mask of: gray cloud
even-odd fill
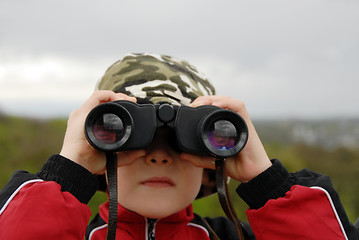
[[[253,115],[259,117],[308,117],[359,116],[355,103],[359,101],[359,97],[356,92],[359,87],[359,53],[357,24],[359,20],[359,3],[355,1],[324,0],[316,1],[230,1],[220,2],[211,0],[187,1],[142,0],[138,1],[49,1],[42,0],[24,1],[1,0],[0,8],[0,109],[16,113],[28,111],[30,115],[34,110],[22,103],[25,99],[35,107],[41,101],[42,110],[37,115],[56,115],[47,105],[58,106],[60,115],[66,115],[90,94],[97,80],[108,66],[128,52],[149,52],[164,53],[188,60],[211,78],[220,93],[245,100]],[[72,100],[73,104],[66,104],[63,98]]]

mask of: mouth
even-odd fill
[[[146,179],[146,180],[141,182],[141,184],[148,187],[163,188],[168,187],[172,187],[176,185],[174,183],[170,178],[166,177],[151,177],[153,178]]]

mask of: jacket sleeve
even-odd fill
[[[83,239],[91,213],[90,208],[86,205],[97,189],[98,183],[96,177],[82,167],[71,161],[59,155],[52,155],[38,174],[31,174],[25,171],[16,171],[7,184],[0,192],[0,239]]]
[[[349,221],[337,193],[333,188],[330,178],[310,171],[306,169],[295,173],[289,173],[278,160],[273,160],[273,166],[247,183],[243,183],[237,188],[237,192],[240,196],[250,207],[246,212],[249,222],[257,240],[266,239],[337,239],[359,239],[359,235],[358,231]]]

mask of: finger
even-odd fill
[[[237,101],[233,99],[229,96],[201,96],[196,99],[195,100],[190,106],[195,107],[197,107],[203,105],[212,105],[227,109],[230,109],[235,108],[236,104],[239,104],[239,102],[234,102]]]
[[[125,151],[117,152],[118,162],[118,166],[124,166],[132,164],[134,161],[139,159],[145,157],[146,153],[147,152],[143,149],[139,149],[141,150],[137,150]]]
[[[98,91],[94,91],[90,98],[89,98],[87,102],[89,103],[93,103],[94,105],[98,105],[99,103],[104,102],[112,101],[116,100],[116,93],[112,92],[114,91],[104,90],[100,90]]]
[[[204,103],[216,106],[224,109],[228,109],[233,111],[237,113],[244,118],[246,122],[250,122],[250,118],[244,102],[240,100],[234,99],[229,96],[206,96],[204,97],[206,98],[202,97],[198,100],[200,103]]]
[[[87,99],[84,103],[81,108],[81,111],[89,112],[95,107],[100,104],[108,102],[121,100],[125,100],[133,102],[137,102],[137,99],[135,98],[122,93],[116,93],[112,91],[106,90],[100,90],[98,91],[94,91],[90,98]]]
[[[188,106],[195,107],[196,107],[204,105],[212,105],[212,101],[210,97],[208,96],[201,96],[197,98]]]
[[[223,98],[213,99],[212,104],[212,105],[217,106],[221,108],[228,109],[236,112],[242,114],[247,112],[246,109],[244,102],[240,100],[233,99],[229,97],[225,97]]]
[[[196,99],[195,100],[190,106],[195,107],[203,105],[212,105],[227,109],[230,109],[237,112],[242,110],[245,106],[244,102],[240,100],[234,99],[229,96],[219,96],[213,95],[215,96],[201,96]]]
[[[133,102],[137,102],[137,98],[130,96],[127,95],[123,93],[116,93],[116,97],[119,98],[116,100],[125,100]]]
[[[117,94],[112,91],[106,90],[100,90],[98,91],[94,91],[92,95],[85,103],[86,104],[93,107],[98,105],[101,103],[102,103],[119,100],[125,100],[125,94]]]
[[[210,157],[204,156],[200,156],[187,153],[181,153],[180,156],[181,159],[184,160],[191,162],[194,166],[204,168],[211,169],[215,169],[215,165],[213,159]]]

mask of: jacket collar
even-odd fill
[[[157,220],[155,224],[155,229],[156,235],[164,239],[168,239],[171,235],[175,234],[182,228],[187,226],[187,225],[194,217],[192,205],[191,205],[177,213],[161,219]],[[147,234],[147,219],[141,215],[134,212],[128,210],[119,204],[118,205],[118,215],[117,228],[130,232],[132,236],[145,236],[142,234]],[[107,201],[100,206],[100,211],[99,213],[101,217],[106,223],[108,222],[109,206],[109,202]]]

